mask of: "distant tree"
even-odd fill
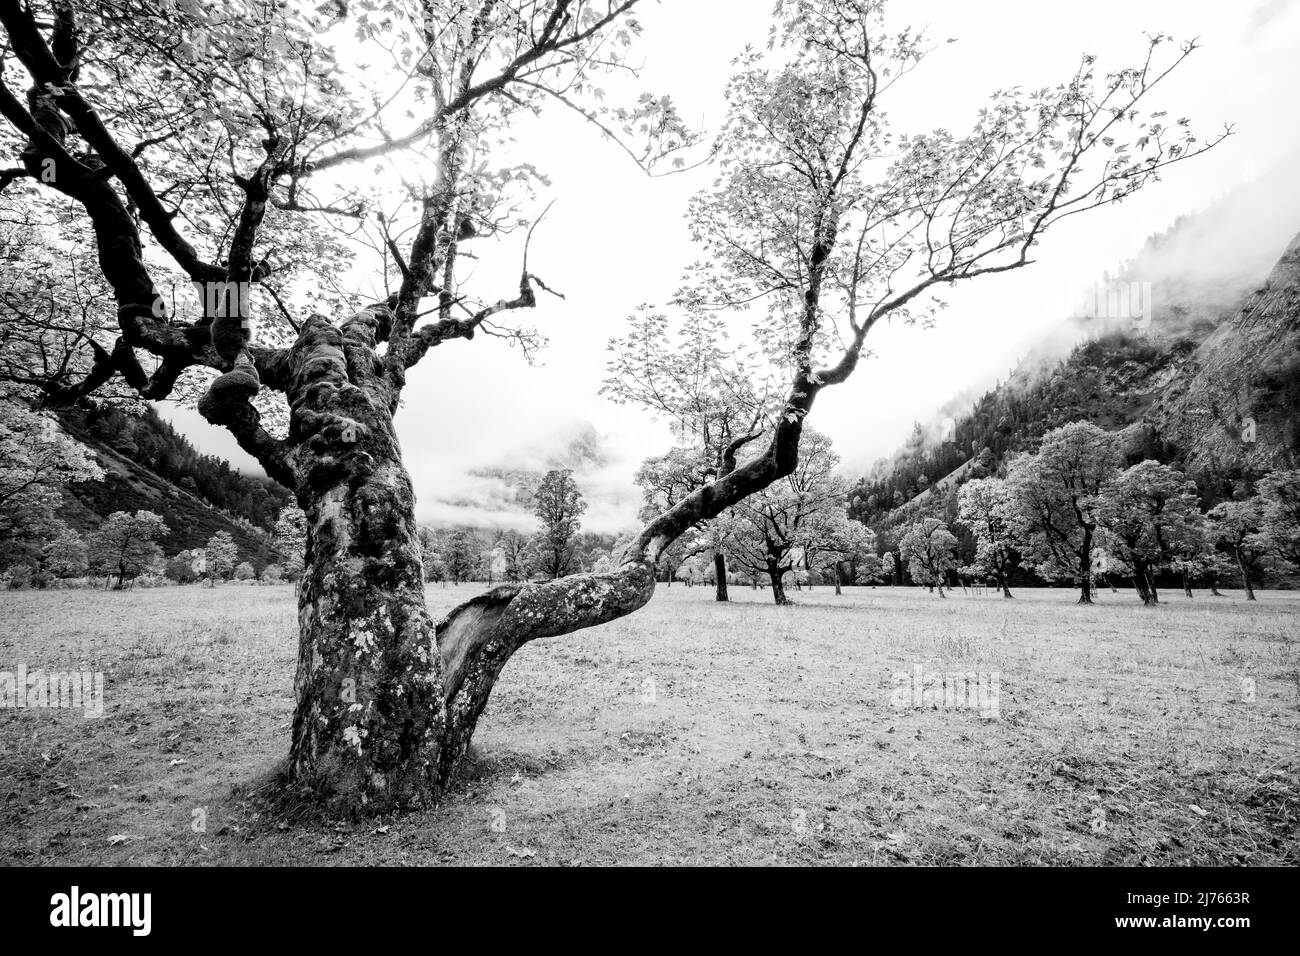
[[[481,537],[479,538],[485,545],[478,555],[477,568],[480,578],[490,585],[494,583],[499,577],[504,577],[505,567],[504,555],[494,543],[489,544]]]
[[[287,505],[281,511],[276,521],[273,537],[273,547],[284,557],[281,563],[282,577],[295,582],[301,575],[304,568],[307,537],[306,518],[305,513],[295,505]]]
[[[1093,549],[1091,565],[1094,583],[1104,584],[1113,593],[1119,593],[1112,580],[1112,575],[1123,573],[1129,573],[1130,569],[1121,561],[1102,547],[1098,546]]]
[[[661,552],[657,565],[661,580],[670,587],[675,577],[677,569],[694,554],[696,549],[693,541],[686,537],[680,537]]]
[[[532,572],[536,558],[533,538],[518,531],[512,529],[501,532],[496,541],[496,546],[504,560],[504,574],[508,582],[519,582],[526,581]]]
[[[574,573],[590,571],[592,565],[600,556],[609,554],[615,538],[609,534],[589,531],[582,531],[576,537],[574,543],[572,569]]]
[[[449,572],[446,564],[441,557],[441,553],[435,552],[426,557],[424,566],[425,574],[425,580],[429,582],[438,582],[444,586],[449,577]]]
[[[53,415],[33,411],[21,402],[0,398],[0,560],[11,561],[19,557],[30,561],[37,558],[45,543],[54,539],[63,529],[54,519],[62,500],[60,489],[72,483],[96,480],[102,477],[102,471],[88,450],[65,433]]]
[[[62,578],[84,576],[89,568],[88,547],[85,540],[79,533],[65,526],[43,549],[43,565],[48,572]]]
[[[697,554],[689,557],[677,567],[674,575],[676,579],[681,581],[690,587],[703,582],[705,578],[705,563],[703,557]]]
[[[793,473],[753,495],[717,520],[717,529],[724,537],[727,550],[739,565],[751,573],[766,574],[771,584],[774,602],[780,606],[790,603],[784,587],[784,576],[794,570],[810,531],[831,528],[844,513],[847,490],[845,481],[833,473],[840,460],[826,435],[810,427],[804,430],[800,460]],[[845,529],[846,541],[851,532]]]
[[[557,579],[570,573],[573,563],[575,539],[581,527],[580,519],[587,507],[569,469],[553,469],[545,475],[534,496],[535,513],[541,528],[537,536],[538,568],[551,579]]]
[[[1248,499],[1221,502],[1208,512],[1212,535],[1227,551],[1236,565],[1247,600],[1256,601],[1252,580],[1261,573],[1264,560],[1275,546],[1268,536],[1260,533],[1265,521],[1265,506],[1262,498],[1254,496]]]
[[[7,577],[7,588],[14,590],[28,589],[33,583],[33,569],[27,564],[20,563],[11,566],[5,573]]]
[[[995,465],[995,458],[990,448],[985,445],[975,456],[971,465],[971,473],[976,477],[985,477],[990,475],[994,469]]]
[[[910,525],[900,541],[900,552],[908,567],[908,572],[914,582],[937,589],[939,597],[944,598],[944,583],[949,572],[955,570],[959,564],[956,554],[957,539],[940,519],[925,518]]]
[[[284,579],[284,572],[282,566],[278,564],[273,563],[267,565],[263,570],[261,577],[261,581],[266,584],[280,584]]]
[[[1221,596],[1218,591],[1218,581],[1234,572],[1235,568],[1229,558],[1215,548],[1212,526],[1207,518],[1200,523],[1198,530],[1200,537],[1199,546],[1173,558],[1169,564],[1170,570],[1179,575],[1185,596],[1193,597],[1192,587],[1194,583],[1203,581],[1207,583],[1213,596]]]
[[[444,563],[441,558],[442,544],[440,536],[434,528],[423,525],[418,528],[416,537],[419,548],[423,571],[423,581],[428,582],[444,582],[448,574]]]
[[[896,573],[896,561],[893,551],[886,551],[881,555],[880,562],[881,574],[884,580],[892,585],[895,581]]]
[[[1046,432],[1037,453],[1013,459],[1008,470],[1007,485],[1015,512],[1015,536],[1021,556],[1045,579],[1067,578],[1080,587],[1079,603],[1093,603],[1092,555],[1098,527],[1097,509],[1118,472],[1120,458],[1118,437],[1090,423],[1079,421]]]
[[[472,579],[479,562],[484,546],[482,538],[475,532],[469,529],[457,528],[446,532],[442,539],[442,545],[439,556],[446,569],[446,576],[455,586]]]
[[[158,514],[145,510],[139,510],[134,513],[116,512],[110,515],[90,537],[88,545],[89,561],[95,569],[117,577],[115,589],[119,590],[161,557],[161,548],[154,542],[169,533],[163,518]]]
[[[679,503],[709,482],[711,467],[705,455],[698,450],[677,446],[662,455],[649,455],[635,473],[634,480],[642,490],[643,504],[638,516],[643,521],[648,521]],[[675,576],[675,571],[696,549],[693,542],[689,544],[684,537],[680,537],[665,549],[657,564],[657,570],[670,588]],[[702,523],[697,522],[690,530],[699,533]]]
[[[665,508],[672,507],[708,482],[712,474],[712,465],[706,455],[697,449],[675,446],[661,455],[650,455],[642,462],[634,476],[634,481],[642,491],[643,503],[642,514],[658,513]]]
[[[255,580],[256,576],[256,572],[251,563],[245,561],[239,563],[235,568],[233,572],[233,579],[239,581]]]
[[[1170,466],[1148,459],[1134,465],[1116,476],[1106,487],[1096,512],[1108,551],[1130,567],[1138,595],[1147,606],[1159,603],[1155,577],[1159,571],[1170,568],[1176,559],[1192,557],[1204,543],[1202,528],[1204,521],[1199,509],[1195,486],[1183,473]]]
[[[192,549],[179,551],[167,561],[165,568],[165,574],[171,580],[179,584],[188,584],[199,580],[204,553],[203,549]]]
[[[238,548],[229,532],[221,531],[213,535],[205,546],[203,563],[210,587],[213,587],[218,579],[225,580],[232,574],[239,560]]]
[[[873,552],[869,552],[860,556],[857,561],[851,564],[854,582],[873,585],[887,579],[881,557]]]
[[[1300,567],[1300,470],[1280,470],[1269,473],[1258,482],[1257,491],[1262,503],[1262,510],[1259,533],[1261,538],[1259,543],[1269,550],[1284,569],[1293,571]]]
[[[828,508],[823,512],[813,515],[810,521],[804,525],[800,537],[805,569],[811,574],[830,575],[837,595],[842,593],[841,568],[847,564],[857,565],[870,557],[874,559],[875,533],[860,522],[849,518],[843,509]]]
[[[958,521],[969,530],[976,540],[975,556],[969,568],[972,574],[995,578],[1004,598],[1012,598],[1008,585],[1008,576],[1017,559],[1014,543],[1014,508],[1006,481],[998,478],[982,478],[969,481],[962,485],[958,493]]]

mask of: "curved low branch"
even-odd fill
[[[467,747],[477,721],[506,662],[526,642],[561,635],[616,620],[644,606],[654,596],[656,563],[665,549],[684,532],[795,470],[803,421],[820,387],[803,373],[796,380],[766,452],[691,493],[648,524],[627,551],[619,567],[611,572],[579,574],[544,583],[502,586],[474,598],[450,612],[436,627],[437,648],[441,660],[448,721],[440,759],[444,780]],[[746,435],[731,453],[753,438]]]
[[[445,779],[467,747],[478,719],[505,664],[520,647],[533,640],[561,635],[616,620],[644,606],[652,597],[655,585],[653,563],[644,559],[627,561],[614,572],[575,575],[544,583],[500,586],[457,607],[436,626],[436,642],[442,665],[447,722],[440,758],[442,775]]]

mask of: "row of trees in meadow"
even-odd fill
[[[1173,576],[1190,598],[1194,583],[1216,589],[1225,580],[1236,579],[1249,601],[1255,599],[1254,586],[1269,575],[1284,575],[1300,570],[1300,470],[1276,470],[1259,481],[1254,494],[1223,501],[1202,512],[1195,483],[1174,466],[1147,459],[1123,468],[1120,436],[1087,422],[1075,422],[1047,432],[1037,452],[1018,456],[1009,461],[1005,475],[973,479],[959,487],[957,522],[974,537],[974,553],[963,563],[957,537],[941,518],[921,517],[904,527],[897,544],[897,560],[915,582],[942,591],[952,578],[994,582],[1006,598],[1012,596],[1007,582],[1017,567],[1049,582],[1066,581],[1080,587],[1080,603],[1091,603],[1098,582],[1113,588],[1114,577],[1130,581],[1145,604],[1158,603],[1157,578]]]
[[[60,522],[49,539],[34,554],[34,561],[11,564],[0,573],[0,581],[10,589],[90,584],[102,578],[105,586],[120,590],[140,584],[150,586],[204,582],[211,586],[228,581],[275,583],[297,580],[303,569],[305,539],[302,512],[292,506],[283,510],[276,527],[275,546],[284,557],[283,562],[266,565],[259,573],[228,531],[215,533],[202,548],[186,549],[166,556],[161,543],[171,533],[162,516],[147,510],[113,512],[95,529],[84,535]]]
[[[113,512],[94,529],[80,531],[65,522],[65,493],[70,486],[103,480],[105,473],[92,452],[69,433],[55,414],[33,409],[19,401],[0,399],[0,572],[7,587],[42,587],[100,575],[120,589],[140,579],[153,583],[258,578],[252,554],[244,554],[230,532],[219,532],[202,546],[166,555],[163,546],[173,531],[161,515],[149,509]],[[279,520],[269,540],[283,560],[262,568],[261,579],[294,578],[302,571],[305,534],[302,511],[291,505],[280,507]],[[248,522],[233,518],[253,536],[267,536],[264,530]],[[88,420],[118,422],[121,413]],[[146,427],[139,434],[152,435],[154,431]],[[127,433],[123,425],[115,433]]]
[[[1115,330],[1080,343],[1054,367],[1011,386],[1000,383],[976,400],[967,412],[928,432],[918,421],[900,450],[855,483],[850,501],[850,514],[868,524],[874,524],[891,511],[923,494],[937,481],[965,464],[974,478],[992,475],[1009,456],[1034,448],[1048,431],[1076,420],[1114,421],[1126,419],[1128,395],[1107,385],[1107,372],[1120,367],[1136,370],[1134,377],[1143,382],[1161,373],[1181,347],[1176,341],[1160,345],[1139,332]],[[1168,450],[1153,434],[1143,436],[1147,457],[1168,460]]]
[[[835,472],[840,460],[827,436],[808,427],[804,434],[801,460],[792,474],[761,490],[700,529],[695,535],[684,536],[662,558],[667,578],[678,577],[690,583],[711,580],[725,597],[728,577],[754,586],[766,578],[777,604],[788,603],[785,582],[788,577],[798,586],[827,580],[839,590],[841,584],[876,580],[882,563],[876,553],[876,536],[866,526],[849,518],[845,506],[849,483]],[[655,485],[643,485],[643,494],[653,500]]]
[[[138,583],[149,585],[258,580],[269,584],[297,580],[304,568],[306,541],[305,514],[293,504],[281,508],[270,542],[280,559],[258,570],[228,531],[217,532],[202,546],[166,554],[163,547],[171,531],[161,515],[149,510],[113,512],[97,528],[83,534],[56,517],[67,484],[101,479],[103,472],[87,448],[67,434],[52,415],[33,411],[18,403],[4,402],[0,420],[0,529],[5,543],[0,559],[4,585],[13,588],[42,587],[99,577],[120,590]],[[588,508],[570,469],[554,469],[545,475],[532,495],[538,527],[534,534],[510,529],[492,532],[462,527],[443,529],[422,526],[418,535],[427,581],[440,582],[553,580],[577,572],[607,569],[617,543],[614,536],[582,532],[581,517]]]
[[[677,541],[661,559],[663,577],[715,583],[724,601],[727,581],[767,582],[777,604],[787,603],[786,582],[835,585],[909,581],[943,595],[954,584],[994,587],[1010,599],[1012,580],[1078,585],[1081,603],[1091,603],[1098,583],[1114,590],[1116,581],[1131,582],[1144,604],[1158,604],[1158,581],[1176,580],[1190,598],[1193,586],[1217,588],[1231,580],[1253,601],[1258,583],[1300,570],[1300,470],[1277,470],[1263,477],[1254,491],[1202,510],[1195,483],[1173,466],[1146,458],[1125,468],[1120,436],[1087,422],[1074,422],[1047,432],[1036,452],[1011,458],[1002,474],[967,480],[956,489],[956,513],[951,522],[923,513],[881,535],[851,517],[850,485],[834,471],[839,461],[827,436],[806,428],[800,462],[795,471]],[[701,460],[682,446],[648,459],[638,474],[647,509],[662,507],[675,488],[688,487]]]

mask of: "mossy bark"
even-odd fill
[[[439,771],[446,716],[434,625],[426,608],[412,486],[402,461],[385,389],[348,361],[349,333],[322,322],[304,330],[289,394],[297,492],[307,523],[306,563],[299,589],[300,646],[295,688],[296,705],[289,765],[292,778],[317,792],[327,802],[380,809],[421,804],[437,796],[442,783]]]

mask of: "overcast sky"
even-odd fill
[[[821,393],[811,422],[831,435],[853,476],[897,448],[916,420],[931,422],[954,395],[990,384],[1065,316],[1089,284],[1180,215],[1205,207],[1300,156],[1300,133],[1292,101],[1300,83],[1300,0],[1096,0],[1086,5],[1047,4],[1037,0],[897,0],[890,7],[891,24],[923,26],[942,44],[904,83],[890,91],[886,107],[896,131],[966,130],[987,94],[999,88],[1053,84],[1069,77],[1082,53],[1095,53],[1102,67],[1133,63],[1143,56],[1148,31],[1200,38],[1203,46],[1159,93],[1173,116],[1189,115],[1199,133],[1210,134],[1231,121],[1237,133],[1208,155],[1169,170],[1164,179],[1119,207],[1067,221],[1038,248],[1034,267],[968,284],[948,295],[949,307],[929,330],[898,325],[874,328],[868,344],[874,353],[847,383]],[[446,507],[446,501],[475,497],[471,468],[534,462],[553,436],[566,436],[583,420],[603,435],[611,463],[589,478],[593,530],[613,530],[633,523],[636,501],[630,478],[639,460],[670,445],[668,430],[638,410],[615,407],[598,396],[607,342],[639,302],[664,302],[694,255],[683,217],[688,197],[713,179],[710,169],[649,180],[613,146],[579,123],[558,119],[525,132],[518,148],[552,177],[555,205],[534,238],[529,267],[568,297],[562,302],[548,297],[529,315],[551,340],[538,366],[530,368],[516,352],[484,337],[442,345],[412,373],[397,423],[424,520],[477,520],[483,516]],[[708,128],[717,126],[730,59],[748,42],[765,43],[770,4],[764,0],[664,0],[643,13],[643,87],[672,96],[687,119]],[[1224,240],[1221,256],[1247,255],[1261,245],[1278,253],[1300,225],[1294,190],[1277,203],[1253,206]],[[252,468],[227,436],[182,411],[174,418],[200,446]],[[498,248],[476,247],[500,274],[504,295],[518,279],[517,237]]]

